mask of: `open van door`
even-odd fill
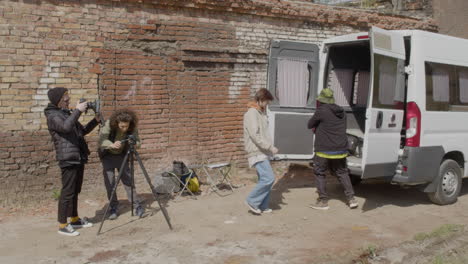
[[[404,70],[405,54],[404,39],[402,35],[396,32],[387,31],[373,26],[369,33],[371,52],[371,75],[368,105],[366,112],[365,134],[363,145],[363,154],[362,165],[363,171],[362,178],[373,178],[391,176],[395,174],[400,146],[402,123],[403,125],[404,111],[405,75]]]
[[[316,44],[277,40],[273,40],[271,43],[268,68],[268,89],[276,99],[269,106],[268,112],[269,128],[274,140],[274,145],[279,149],[279,153],[274,157],[277,159],[309,159],[313,157],[313,140],[314,136],[311,130],[307,129],[307,122],[315,110],[315,100],[318,80],[317,80],[319,68],[319,48]]]

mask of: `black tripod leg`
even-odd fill
[[[103,216],[101,222],[100,226],[97,232],[97,235],[99,235],[106,217],[110,207],[112,197],[114,196],[117,188],[118,184],[119,183],[124,170],[123,169],[128,159],[130,152],[131,151],[127,151],[127,152],[121,165],[118,176],[116,180],[110,197],[109,202],[107,206]]]
[[[134,216],[134,198],[133,200],[134,194],[134,187],[135,189],[134,180],[134,159],[133,155],[130,154],[130,159],[129,157],[130,163],[130,174],[131,180],[130,178],[131,184],[131,216]]]
[[[170,221],[168,213],[166,209],[161,203],[155,192],[155,189],[151,182],[151,181],[145,168],[137,151],[135,149],[134,151],[135,155],[138,162],[142,170],[146,180],[148,183],[151,189],[153,195],[155,199],[158,203],[161,210],[162,211],[166,221],[168,225],[171,230],[173,229],[171,224]]]

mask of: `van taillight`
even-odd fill
[[[421,113],[419,108],[415,102],[410,102],[407,104],[406,121],[406,146],[413,147],[419,147],[420,143],[421,123]]]
[[[361,35],[356,37],[358,38],[356,39],[367,39],[370,37],[367,35]]]

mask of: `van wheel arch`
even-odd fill
[[[441,205],[445,205],[455,203],[461,190],[462,180],[463,174],[463,170],[458,161],[447,157],[446,155],[440,166],[439,173],[438,177],[435,179],[436,187],[435,192],[428,193],[429,198],[433,203]],[[456,156],[448,156],[454,158],[460,158]]]
[[[443,163],[445,160],[450,159],[456,161],[460,167],[460,168],[464,169],[464,156],[462,153],[462,152],[457,151],[453,151],[445,154],[443,158],[441,163]]]

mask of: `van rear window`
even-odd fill
[[[404,62],[395,58],[390,57],[378,54],[374,54],[374,71],[373,96],[372,105],[377,108],[386,108],[391,109],[400,108],[404,99],[404,83],[400,79],[399,72]]]

